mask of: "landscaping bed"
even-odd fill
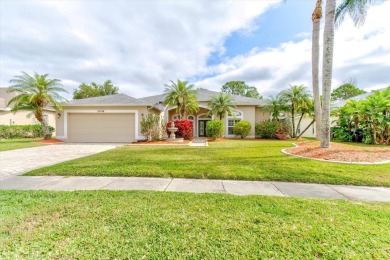
[[[169,142],[165,140],[160,140],[158,141],[148,141],[134,142],[131,144],[129,144],[130,146],[135,145],[188,145],[193,140],[184,140],[181,142]]]
[[[37,140],[37,142],[47,144],[53,144],[64,143],[64,141],[56,139],[53,139],[49,140]]]
[[[355,146],[346,144],[338,143],[331,143],[330,148],[321,148],[319,141],[312,141],[308,142],[303,142],[297,143],[297,147],[285,149],[285,151],[291,154],[302,156],[315,159],[319,159],[333,161],[364,163],[369,163],[390,162],[390,148],[385,147],[383,148],[363,146]]]
[[[262,258],[281,259],[285,258],[304,259],[388,259],[390,255],[390,204],[382,203],[360,203],[337,200],[318,200],[256,196],[238,196],[215,194],[203,194],[114,191],[52,192],[48,191],[0,191],[0,258],[5,259],[193,259],[243,259]]]

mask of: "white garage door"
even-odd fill
[[[110,113],[105,114],[83,113],[70,113],[68,118],[69,132],[69,138],[71,142],[131,142],[135,141],[135,115],[127,113],[116,113],[118,114]]]

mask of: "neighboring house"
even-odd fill
[[[64,110],[61,115],[56,119],[57,134],[56,138],[69,142],[130,142],[147,139],[140,132],[140,123],[143,117],[150,113],[160,114],[165,121],[169,121],[178,119],[175,107],[168,107],[163,105],[165,94],[138,99],[122,94],[115,94],[117,95],[104,96],[77,100],[73,100],[63,105]],[[255,138],[255,124],[262,121],[269,119],[269,114],[261,109],[265,105],[266,101],[253,98],[238,96],[233,96],[237,107],[235,115],[226,116],[223,119],[225,123],[225,137],[234,137],[233,132],[233,126],[241,120],[247,120],[253,125],[250,133],[249,138]],[[220,94],[216,92],[198,88],[196,96],[199,106],[199,111],[195,114],[188,115],[186,119],[193,121],[194,133],[194,137],[205,136],[205,130],[207,122],[215,118],[215,116],[209,116],[210,109],[207,105],[211,98]]]
[[[347,102],[347,101],[352,100],[357,101],[366,99],[369,96],[373,94],[373,92],[368,92],[354,97],[352,97],[346,100],[339,100],[331,104],[331,109],[339,108],[344,106]],[[301,136],[304,137],[311,137],[315,138],[316,136],[316,130],[315,123]],[[300,130],[298,134],[302,131],[311,123],[312,119],[312,118],[308,117],[304,117],[301,122],[299,129]],[[335,117],[331,117],[331,125],[334,126],[334,122],[339,118]],[[296,124],[298,123],[299,117],[297,117],[296,120]],[[385,88],[381,89],[377,89],[380,91],[387,89]]]
[[[14,97],[18,95],[17,93],[7,93],[8,88],[0,88],[0,125],[22,125],[37,124],[41,123],[33,116],[35,115],[28,116],[32,112],[26,111],[11,112],[12,106],[10,107],[7,106],[8,102]],[[49,108],[44,110],[44,115],[47,121],[49,126],[55,127],[56,118],[56,114],[55,110]]]

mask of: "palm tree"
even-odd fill
[[[298,130],[297,130],[296,135],[297,136],[296,139],[297,139],[303,135],[309,128],[312,125],[316,122],[315,113],[314,100],[312,99],[307,99],[305,102],[305,104],[301,106],[297,109],[297,112],[300,113],[300,117],[297,125],[297,129],[299,128],[302,120],[305,116],[311,117],[312,119],[311,123],[298,135]]]
[[[336,11],[335,20],[336,26],[340,25],[344,19],[346,14],[348,13],[354,22],[356,26],[360,27],[359,26],[364,24],[367,13],[368,5],[374,2],[374,0],[345,0],[337,7]]]
[[[368,5],[374,1],[370,0],[345,0],[336,8],[336,0],[326,0],[326,8],[323,49],[323,70],[322,93],[323,99],[321,115],[321,142],[320,146],[324,148],[328,148],[330,144],[330,112],[331,90],[331,85],[333,61],[334,35],[334,29],[335,23],[340,25],[347,12],[351,17],[356,25],[360,25],[364,23],[367,12]]]
[[[196,91],[194,88],[194,85],[188,85],[188,81],[183,81],[177,80],[177,84],[171,80],[171,85],[165,84],[165,92],[167,94],[163,102],[165,105],[172,106],[177,106],[176,110],[179,115],[180,120],[189,113],[194,113],[198,111],[198,104],[195,97]]]
[[[61,81],[57,79],[48,79],[48,74],[40,75],[36,73],[32,76],[31,76],[25,72],[21,72],[22,75],[15,76],[14,79],[10,80],[13,85],[9,87],[8,92],[15,92],[20,94],[12,98],[8,103],[8,105],[14,105],[11,111],[15,112],[20,111],[31,111],[39,122],[41,123],[45,135],[45,139],[49,139],[51,135],[50,136],[47,123],[44,117],[44,109],[48,106],[53,106],[57,112],[62,110],[60,102],[66,100],[58,92],[67,92],[60,83]]]
[[[323,42],[323,60],[322,83],[322,98],[323,98],[321,114],[321,141],[320,146],[324,148],[328,148],[330,144],[330,112],[331,90],[333,59],[334,37],[334,24],[336,4],[336,0],[326,0],[325,22]]]
[[[286,102],[290,107],[291,117],[292,123],[292,127],[293,139],[296,135],[295,130],[295,114],[298,108],[305,105],[310,96],[307,90],[307,88],[302,85],[298,86],[294,85],[294,86],[290,85],[290,88],[281,92],[280,94],[280,98]]]
[[[264,110],[270,112],[273,121],[274,120],[279,121],[279,119],[282,113],[288,110],[288,107],[284,99],[282,99],[280,95],[278,95],[275,97],[271,96],[268,101],[268,103],[264,108]]]
[[[209,101],[208,105],[210,108],[210,114],[217,114],[221,121],[225,114],[232,114],[232,113],[236,107],[233,98],[228,94],[220,93],[219,96],[214,97]]]
[[[320,37],[320,21],[322,17],[322,0],[317,0],[316,5],[314,11],[312,15],[313,28],[312,37],[312,85],[313,89],[314,107],[316,122],[316,138],[319,139],[321,138],[319,129],[321,128],[321,104],[319,90],[319,57],[320,49],[319,45]]]

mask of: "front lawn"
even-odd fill
[[[209,143],[209,147],[153,146],[132,146],[122,147],[87,157],[32,171],[26,174],[27,175],[104,176],[139,176],[226,179],[286,181],[297,182],[343,184],[379,186],[390,186],[390,164],[380,165],[352,165],[322,162],[288,156],[281,153],[281,149],[292,146],[293,141],[280,141],[231,140],[221,142]]]
[[[42,140],[42,138],[24,138],[22,139],[10,139],[0,140],[0,151],[12,150],[17,149],[34,147],[39,146],[45,145],[47,144],[40,143],[35,141]]]
[[[358,203],[346,201],[324,200],[253,196],[241,197],[231,195],[145,192],[101,191],[67,192],[27,191],[0,191],[0,259],[114,259],[247,259],[251,258],[338,259],[361,259],[365,258],[390,259],[390,204],[372,203]]]

